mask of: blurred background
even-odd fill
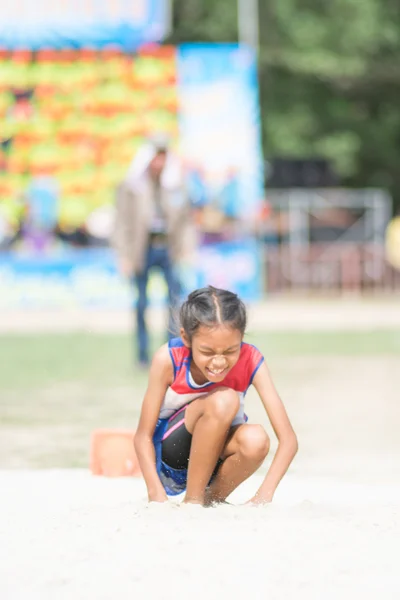
[[[353,442],[330,425],[357,413],[360,454],[367,451],[374,426],[362,416],[365,405],[373,410],[378,390],[384,404],[383,422],[392,424],[394,377],[400,351],[400,168],[400,70],[400,11],[397,3],[349,0],[299,3],[292,0],[162,0],[53,2],[20,0],[0,9],[0,393],[0,467],[86,467],[90,432],[97,427],[135,427],[147,374],[131,369],[130,307],[136,303],[128,284],[118,272],[110,240],[115,214],[115,192],[148,136],[166,134],[181,161],[199,240],[195,261],[179,264],[184,292],[209,283],[237,291],[249,305],[252,320],[248,338],[266,354],[299,433],[310,441],[303,446],[310,472],[322,472],[328,463],[311,451],[317,441],[347,457]],[[166,286],[156,271],[149,282],[154,348],[161,342],[161,312],[166,304]],[[317,406],[324,418],[322,429],[311,431],[305,415]],[[380,452],[389,457],[392,431]],[[344,471],[354,468],[348,459]]]

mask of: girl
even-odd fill
[[[279,483],[297,452],[297,439],[282,403],[275,389],[263,357],[255,347],[243,342],[247,319],[245,305],[234,293],[210,287],[192,292],[180,309],[181,337],[159,348],[153,359],[134,444],[146,485],[150,502],[165,502],[168,496],[178,495],[186,490],[185,502],[206,505],[223,502],[238,486],[258,469],[269,452],[269,437],[260,425],[247,424],[247,418],[244,412],[244,397],[251,383],[256,388],[279,441],[279,446],[266,478],[250,503],[261,504],[270,502]]]

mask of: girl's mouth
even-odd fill
[[[206,368],[206,369],[208,377],[213,378],[219,378],[227,373],[228,369],[229,368],[221,369],[211,369],[207,367]]]

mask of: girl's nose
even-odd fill
[[[215,356],[212,362],[213,367],[217,369],[221,369],[225,367],[227,362],[225,357],[221,356]]]

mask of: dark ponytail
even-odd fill
[[[180,323],[190,341],[200,326],[212,327],[216,325],[227,325],[233,329],[238,330],[244,335],[247,323],[247,317],[246,308],[244,304],[237,295],[229,291],[209,286],[206,288],[199,289],[191,293],[180,309]]]

